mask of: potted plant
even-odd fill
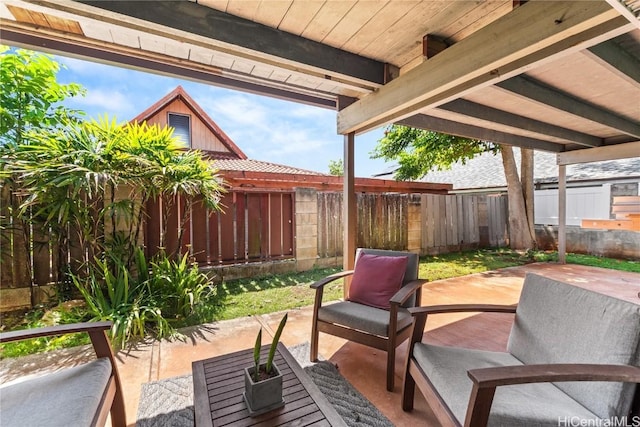
[[[250,416],[256,416],[280,407],[285,403],[282,396],[282,375],[273,361],[280,336],[287,320],[287,313],[285,313],[273,338],[266,362],[261,364],[260,361],[260,355],[262,332],[262,327],[259,332],[254,347],[254,366],[245,368],[245,389],[244,396]]]

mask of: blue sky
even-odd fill
[[[105,114],[120,121],[128,121],[146,109],[180,84],[187,92],[251,159],[272,162],[327,173],[329,160],[337,160],[343,158],[343,137],[336,134],[336,112],[329,110],[221,88],[200,83],[60,56],[55,59],[66,67],[58,75],[58,81],[62,83],[76,82],[85,87],[87,92],[85,97],[66,100],[65,105],[85,111],[89,117],[96,118]],[[379,159],[370,159],[370,154],[383,132],[381,128],[356,137],[355,176],[367,177],[385,170],[391,165]]]

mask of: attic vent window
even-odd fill
[[[174,128],[173,136],[181,140],[185,148],[191,147],[190,116],[181,114],[169,113],[168,116],[168,122],[169,126]]]

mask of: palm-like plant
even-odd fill
[[[264,373],[268,376],[272,374],[273,362],[277,346],[284,327],[287,321],[288,313],[285,313],[280,322],[272,341],[265,366]],[[254,367],[253,378],[254,382],[259,382],[260,364],[260,353],[262,333],[262,327],[258,333],[254,347],[253,360],[254,358]]]
[[[26,218],[39,221],[43,228],[50,229],[58,242],[59,279],[71,271],[74,282],[81,290],[96,318],[104,315],[113,317],[119,330],[118,335],[127,338],[144,333],[144,323],[154,324],[161,333],[168,325],[162,316],[162,303],[148,276],[148,267],[136,263],[146,202],[152,197],[184,197],[189,200],[199,197],[211,208],[217,209],[222,185],[216,173],[199,152],[182,152],[172,136],[172,129],[135,123],[123,125],[106,117],[60,129],[48,134],[29,133],[28,142],[18,145],[6,165],[22,188],[21,210]],[[196,270],[192,269],[185,256],[179,264],[169,266],[175,280],[179,274],[180,283],[175,285],[183,293],[176,304],[176,309],[168,309],[174,316],[192,312],[196,300],[209,289]],[[65,265],[71,246],[76,246],[75,256],[81,255],[75,265]],[[133,292],[118,293],[129,288]]]
[[[80,244],[79,253],[85,254],[84,263],[88,263],[98,254],[117,244],[129,263],[133,260],[133,250],[138,244],[144,217],[144,205],[150,197],[182,195],[190,199],[200,195],[210,208],[217,208],[222,185],[216,173],[198,152],[182,152],[172,135],[172,129],[135,123],[122,125],[105,117],[97,121],[93,120],[74,127],[61,129],[51,135],[31,134],[29,143],[18,146],[10,167],[19,177],[27,195],[21,206],[24,212],[31,210],[64,242],[71,240]],[[118,200],[116,193],[125,191]]]

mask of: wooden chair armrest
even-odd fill
[[[86,332],[86,333],[103,331],[111,328],[113,322],[107,321],[103,321],[99,322],[92,322],[69,324],[37,328],[20,330],[0,333],[0,343],[50,336],[61,335],[73,333]]]
[[[428,280],[424,279],[412,280],[414,281],[409,282],[400,288],[397,293],[393,295],[389,302],[392,304],[396,304],[400,305],[407,301],[410,296],[414,295],[417,291],[421,289],[424,284],[428,283]]]
[[[509,366],[474,369],[468,371],[468,375],[479,388],[496,387],[500,386],[541,382],[589,381],[630,382],[640,383],[640,367],[625,365],[588,364],[538,364],[534,365]]]
[[[310,289],[318,289],[323,287],[327,284],[338,279],[348,276],[353,274],[353,270],[346,270],[341,272],[335,273],[317,281],[310,285]]]
[[[527,365],[496,367],[469,370],[468,375],[473,382],[473,386],[466,415],[465,426],[472,427],[487,425],[496,387],[500,386],[546,382],[583,381],[599,381],[640,383],[640,367],[624,365],[583,364],[542,364],[538,365]]]
[[[89,336],[97,357],[109,357],[115,364],[114,356],[106,331],[110,329],[112,325],[112,321],[102,321],[100,322],[90,322],[60,325],[45,327],[21,330],[0,333],[0,343],[30,339],[48,336],[52,336],[76,333],[87,333]]]
[[[456,304],[454,305],[441,305],[417,307],[408,309],[410,313],[414,316],[436,314],[462,312],[488,312],[511,313],[515,313],[516,311],[517,305],[502,305],[480,304]]]

